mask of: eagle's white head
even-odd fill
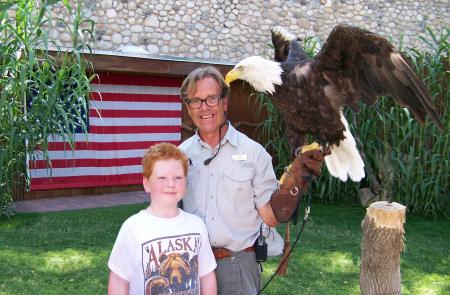
[[[256,91],[272,94],[275,92],[275,85],[281,85],[282,83],[281,75],[283,71],[279,63],[265,59],[259,56],[253,56],[244,59],[235,66],[234,69],[228,72],[225,78],[225,81],[229,86],[232,81],[240,79],[249,83]]]

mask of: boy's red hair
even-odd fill
[[[167,160],[172,159],[181,161],[185,176],[187,176],[188,166],[188,159],[186,155],[178,148],[174,144],[163,142],[164,143],[159,143],[151,146],[145,153],[142,160],[143,170],[143,175],[145,178],[149,178],[153,172],[153,169],[156,162],[160,160]]]

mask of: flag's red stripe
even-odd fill
[[[89,113],[90,118],[91,117],[116,118],[120,117],[123,118],[181,118],[181,110],[104,110],[106,109],[100,110],[95,110],[91,109]]]
[[[141,102],[181,102],[180,95],[172,95],[166,94],[168,95],[159,94],[161,95],[145,94],[136,94],[114,93],[101,93],[101,95],[97,92],[91,92],[90,95],[91,100],[100,101],[118,101]]]
[[[182,83],[182,78],[166,77],[144,76],[120,75],[113,74],[113,76],[105,75],[100,75],[100,77],[95,79],[90,83],[99,84],[108,84],[123,85],[146,86],[171,87],[180,87]]]
[[[32,178],[30,190],[38,190],[70,188],[127,185],[142,183],[142,173],[131,173],[120,175],[97,175],[44,178]],[[136,86],[173,87],[180,88],[182,81],[181,77],[159,77],[149,76],[115,75],[103,74],[92,83],[115,85]],[[159,94],[101,93],[91,92],[91,99],[95,101],[120,102],[130,103],[139,102],[180,103],[179,95],[167,94]],[[141,165],[141,156],[130,158],[102,159],[53,159],[52,168],[91,167],[106,167],[136,165]],[[141,133],[181,133],[181,126],[104,126],[90,125],[89,132],[93,134],[135,134],[138,141]],[[89,115],[93,117],[116,118],[155,118],[159,120],[163,118],[182,118],[181,110],[147,110],[141,109],[135,111],[131,110],[113,110],[103,109],[100,115],[91,110]],[[137,149],[142,150],[160,141],[110,142],[78,142],[74,143],[76,150],[93,151],[91,150],[108,151],[120,150],[124,151]],[[70,158],[70,147],[68,143],[60,142],[53,142],[49,144],[49,151],[68,151],[67,157]],[[42,169],[47,168],[47,162],[39,160],[33,163],[34,167]],[[179,141],[170,141],[178,146]],[[138,125],[140,120],[136,119]]]
[[[110,175],[97,175],[79,176],[63,177],[41,178],[35,178],[31,179],[30,190],[46,190],[50,189],[73,188],[89,187],[110,186],[138,184],[142,183],[142,173],[134,173],[132,174]]]
[[[96,134],[121,134],[142,133],[181,133],[181,126],[100,126],[90,125],[89,129],[89,133]]]
[[[61,168],[84,167],[112,167],[119,166],[142,165],[142,157],[135,157],[133,158],[124,158],[102,159],[65,159],[51,160],[51,168]],[[48,162],[44,160],[38,160],[34,161],[30,161],[30,169],[45,169],[49,168]]]
[[[145,149],[157,143],[162,141],[138,141],[136,142],[88,142],[90,143],[84,142],[75,142],[75,150],[124,150],[141,149]],[[48,145],[48,149],[54,151],[65,151],[63,150],[71,151],[69,143],[59,142],[50,142]],[[169,141],[169,142],[179,146],[180,141]]]

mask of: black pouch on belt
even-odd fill
[[[264,262],[267,260],[268,252],[267,244],[264,236],[262,232],[262,225],[260,229],[260,234],[255,242],[255,249],[256,259],[258,263]]]

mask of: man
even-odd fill
[[[181,97],[186,105],[189,115],[198,129],[194,135],[182,143],[180,147],[190,159],[187,193],[183,200],[183,209],[200,216],[206,223],[217,264],[216,274],[219,294],[256,294],[261,286],[260,268],[256,260],[254,243],[258,236],[262,221],[272,227],[289,220],[296,208],[301,195],[312,175],[319,175],[323,156],[319,151],[310,151],[294,161],[284,182],[279,189],[277,180],[273,170],[271,157],[261,145],[233,128],[226,118],[228,103],[229,89],[219,71],[211,66],[194,70],[184,81],[180,91]]]

